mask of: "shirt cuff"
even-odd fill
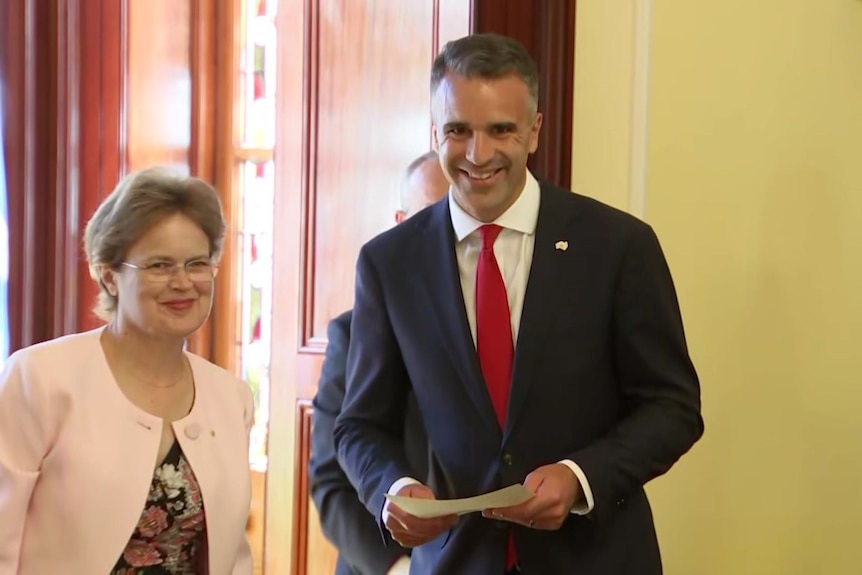
[[[585,503],[578,503],[577,501],[571,510],[571,513],[579,515],[587,515],[594,509],[594,500],[592,492],[586,477],[583,471],[577,464],[567,459],[557,462],[568,467],[574,474],[577,478],[584,494]]]
[[[407,556],[401,556],[390,568],[387,572],[387,575],[408,575],[410,568],[410,558]]]
[[[390,495],[395,495],[405,486],[421,483],[417,480],[410,477],[404,477],[394,482],[387,492]],[[385,525],[388,519],[389,515],[388,509],[391,502],[386,498],[383,508],[381,517],[384,525]]]

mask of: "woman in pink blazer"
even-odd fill
[[[108,323],[96,331],[63,337],[18,351],[8,359],[0,376],[0,575],[198,575],[245,575],[253,572],[245,530],[250,502],[248,439],[254,405],[248,386],[219,367],[184,351],[184,340],[201,326],[210,313],[216,265],[226,227],[216,192],[201,180],[176,176],[156,168],[129,175],[100,206],[86,228],[85,246],[91,273],[101,286],[98,312]]]

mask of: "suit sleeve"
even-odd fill
[[[403,439],[408,392],[410,386],[399,347],[385,303],[377,270],[366,246],[360,251],[356,276],[356,290],[351,331],[351,343],[348,354],[347,389],[342,412],[336,420],[334,435],[339,460],[367,509],[379,520],[385,500],[384,494],[399,479],[413,474],[406,459]]]
[[[309,480],[312,497],[320,515],[321,525],[324,535],[336,546],[343,560],[361,573],[373,574],[384,574],[406,551],[395,545],[384,546],[377,528],[377,522],[359,500],[357,493],[338,463],[333,440],[333,431],[336,419],[341,412],[345,394],[346,376],[350,323],[349,315],[345,314],[330,322],[328,330],[328,343],[317,394],[313,400],[312,451],[309,466]]]
[[[595,503],[595,513],[599,519],[615,504],[650,480],[666,472],[703,434],[703,423],[700,412],[700,389],[697,375],[688,354],[678,302],[672,278],[657,238],[649,226],[639,224],[630,238],[622,262],[614,296],[613,342],[616,360],[616,368],[622,399],[623,417],[608,435],[571,456],[588,478]]]
[[[0,573],[17,573],[19,567],[22,538],[32,492],[39,476],[42,462],[53,440],[51,429],[52,423],[44,388],[39,385],[38,378],[28,367],[28,356],[19,352],[8,359],[0,377],[0,519]]]

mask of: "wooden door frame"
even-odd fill
[[[32,0],[0,3],[0,36],[4,43],[0,65],[3,92],[3,136],[8,194],[9,268],[8,302],[10,338],[10,352],[35,342],[52,337],[55,302],[49,285],[51,271],[46,263],[53,261],[53,224],[47,215],[54,213],[53,198],[50,192],[50,150],[42,154],[37,151],[37,143],[56,141],[51,127],[52,110],[50,93],[55,66],[50,56],[54,42],[49,43],[52,29],[56,27],[56,17],[46,4]]]
[[[54,2],[23,0],[0,5],[0,28],[4,42],[0,67],[3,77],[4,146],[9,194],[9,303],[10,351],[58,336],[94,327],[98,323],[90,312],[97,292],[83,257],[81,240],[87,219],[124,170],[124,49],[126,0],[58,0]]]
[[[576,0],[473,0],[473,33],[493,32],[514,38],[524,45],[537,63],[539,75],[539,108],[544,117],[537,150],[530,158],[529,167],[538,177],[567,189],[571,188],[574,70],[575,44]]]
[[[281,228],[276,231],[279,250],[288,255],[277,265],[273,275],[275,299],[272,312],[281,326],[273,330],[269,431],[269,466],[266,479],[264,573],[303,573],[307,565],[307,464],[311,408],[308,401],[298,396],[298,386],[314,376],[319,367],[320,342],[315,340],[310,350],[305,314],[298,302],[303,301],[304,279],[310,276],[305,266],[313,265],[304,254],[306,237],[312,224],[304,210],[308,197],[308,149],[313,140],[315,97],[313,71],[314,0],[281,0],[278,13],[279,111],[275,168],[279,191],[273,216]],[[531,168],[542,178],[566,187],[570,187],[575,0],[471,0],[471,29],[475,32],[495,31],[522,41],[538,63],[540,76],[540,106],[546,116],[537,153],[531,160]],[[434,0],[435,10],[445,9],[450,0]],[[296,77],[311,78],[311,82],[294,82]],[[302,349],[304,358],[296,357]]]

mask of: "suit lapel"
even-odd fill
[[[452,228],[448,202],[442,201],[427,209],[433,210],[426,233],[424,244],[427,265],[423,267],[426,275],[424,284],[432,301],[433,319],[436,323],[444,344],[467,391],[482,419],[497,433],[501,433],[490,397],[485,385],[469,326],[461,286],[455,250],[454,232]]]
[[[542,189],[533,256],[521,316],[513,367],[513,371],[503,443],[507,441],[527,396],[532,380],[536,378],[535,364],[543,346],[543,341],[554,318],[562,295],[557,279],[561,265],[560,258],[564,257],[565,251],[556,249],[556,242],[573,239],[566,237],[566,227],[577,214],[563,201],[565,192],[542,185]]]

